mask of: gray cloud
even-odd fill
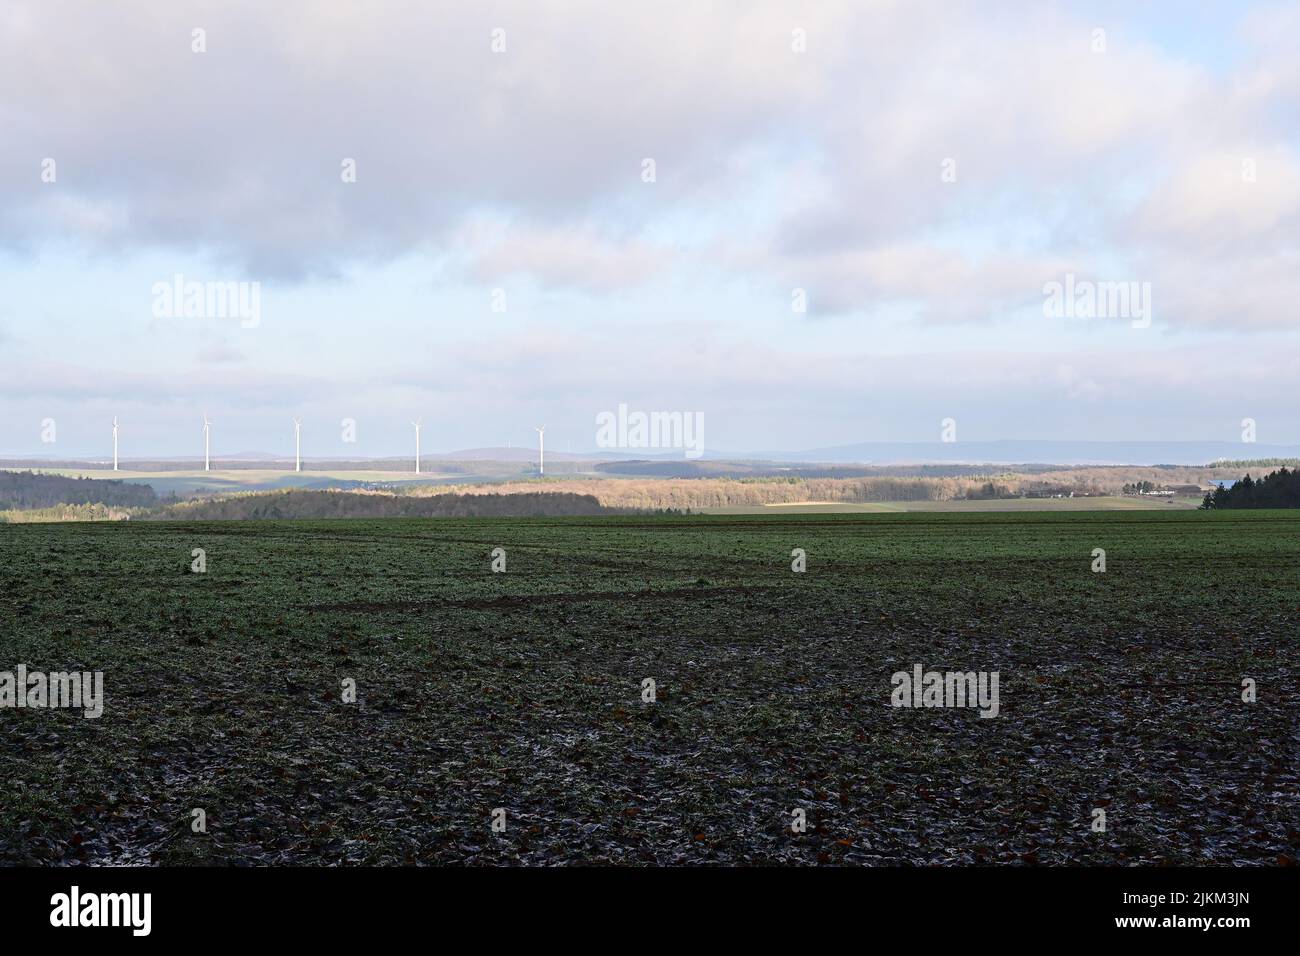
[[[1258,256],[1259,247],[1294,234],[1300,202],[1300,162],[1295,143],[1300,81],[1286,37],[1300,38],[1300,16],[1285,12],[1247,17],[1238,29],[1257,55],[1236,74],[1218,75],[1112,28],[1104,54],[1092,51],[1092,22],[1061,8],[1017,4],[1011,12],[893,3],[761,4],[727,12],[685,2],[639,8],[588,1],[563,5],[382,3],[324,8],[309,2],[141,3],[101,5],[10,4],[0,36],[0,106],[7,142],[0,164],[0,241],[14,248],[70,237],[104,252],[134,247],[205,251],[261,278],[334,276],[349,265],[386,261],[415,249],[456,250],[469,278],[527,274],[546,284],[604,291],[638,284],[675,261],[644,237],[678,218],[757,204],[768,228],[724,237],[714,249],[750,242],[751,252],[712,259],[721,270],[755,262],[754,281],[823,277],[815,296],[829,312],[853,311],[911,293],[897,284],[945,289],[944,270],[908,283],[871,270],[902,247],[927,245],[936,261],[952,247],[936,235],[982,230],[981,241],[1021,248],[967,269],[961,297],[920,303],[919,317],[947,322],[981,320],[1033,295],[1042,282],[1027,268],[1024,289],[1005,286],[1016,260],[1127,261],[1149,275],[1171,276],[1188,261],[1282,289],[1290,262]],[[1280,303],[1256,302],[1230,320],[1259,326],[1279,322]],[[1249,193],[1224,179],[1248,150],[1261,176]],[[58,162],[58,184],[39,183],[39,162],[49,156]],[[207,53],[191,52],[191,29],[206,29]],[[641,160],[656,160],[658,182],[641,182]],[[340,181],[343,159],[356,159],[357,183]],[[807,53],[790,49],[795,28],[807,31]],[[492,30],[504,30],[505,52],[491,52]],[[942,162],[955,161],[956,182],[941,181]],[[505,233],[483,243],[485,221]],[[1187,308],[1188,321],[1205,322],[1205,309]]]
[[[506,208],[544,224],[563,223],[612,208],[634,220],[711,181],[724,190],[714,158],[766,134],[774,116],[799,97],[800,83],[762,68],[786,33],[773,33],[753,51],[735,41],[760,31],[733,24],[723,32],[711,14],[681,4],[671,16],[596,3],[569,4],[563,12],[530,5],[445,5],[435,11],[414,2],[323,8],[311,3],[221,5],[132,3],[84,6],[75,17],[61,16],[59,5],[19,4],[0,38],[0,101],[7,129],[0,231],[12,244],[45,233],[112,247],[127,243],[209,248],[261,273],[326,273],[344,260],[392,257],[424,241],[445,242],[464,217],[481,208]],[[643,157],[656,158],[660,178],[652,189],[639,181]],[[39,184],[40,160],[56,159],[58,184]],[[207,53],[191,52],[190,30],[206,28]],[[506,53],[490,52],[491,29],[505,29]],[[343,159],[356,159],[357,183],[341,182]]]

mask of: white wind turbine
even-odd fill
[[[420,433],[422,418],[411,422],[415,430],[415,474],[420,474]]]
[[[546,426],[534,427],[539,435],[539,476],[544,476],[544,431]]]
[[[203,420],[204,424],[203,428],[205,449],[205,471],[210,471],[210,434],[211,424],[204,412]]]
[[[296,418],[292,418],[295,435],[295,472],[301,472],[300,444],[300,435],[301,421]]]
[[[117,417],[114,415],[112,428],[113,442],[113,470],[118,471],[118,424]]]

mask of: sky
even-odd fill
[[[213,453],[291,453],[296,416],[306,456],[407,454],[418,417],[425,452],[534,443],[544,422],[549,450],[583,452],[596,448],[596,416],[619,408],[700,415],[708,454],[809,449],[863,441],[937,441],[948,418],[960,440],[1238,440],[1249,417],[1259,443],[1300,443],[1295,397],[1300,355],[1300,5],[1260,3],[659,2],[122,2],[5,0],[0,18],[0,456],[106,456],[116,415],[123,457],[200,454],[204,413],[213,421]],[[231,283],[246,296],[203,316],[185,308],[186,283],[203,293]],[[1124,288],[1091,310],[1055,308],[1051,288],[1068,283],[1074,295]]]

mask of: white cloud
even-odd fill
[[[1176,170],[1154,190],[1137,216],[1139,226],[1172,242],[1191,245],[1277,240],[1280,227],[1293,228],[1300,213],[1300,157],[1293,151],[1278,147],[1257,149],[1245,145],[1234,150],[1196,156]]]
[[[547,228],[533,227],[512,228],[504,225],[475,224],[462,231],[456,243],[464,262],[465,273],[474,281],[491,282],[524,275],[547,286],[609,290],[638,285],[663,270],[674,259],[673,251],[641,241],[602,235],[589,225]]]

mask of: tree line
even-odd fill
[[[185,502],[158,509],[142,516],[152,519],[212,520],[426,517],[508,517],[598,515],[608,512],[592,495],[544,493],[471,495],[448,493],[420,497],[376,492],[316,490],[285,490],[272,492],[247,492]]]
[[[1291,508],[1300,507],[1300,470],[1293,471],[1283,468],[1256,481],[1248,474],[1230,487],[1219,487],[1206,494],[1201,507],[1207,510],[1242,508]]]

